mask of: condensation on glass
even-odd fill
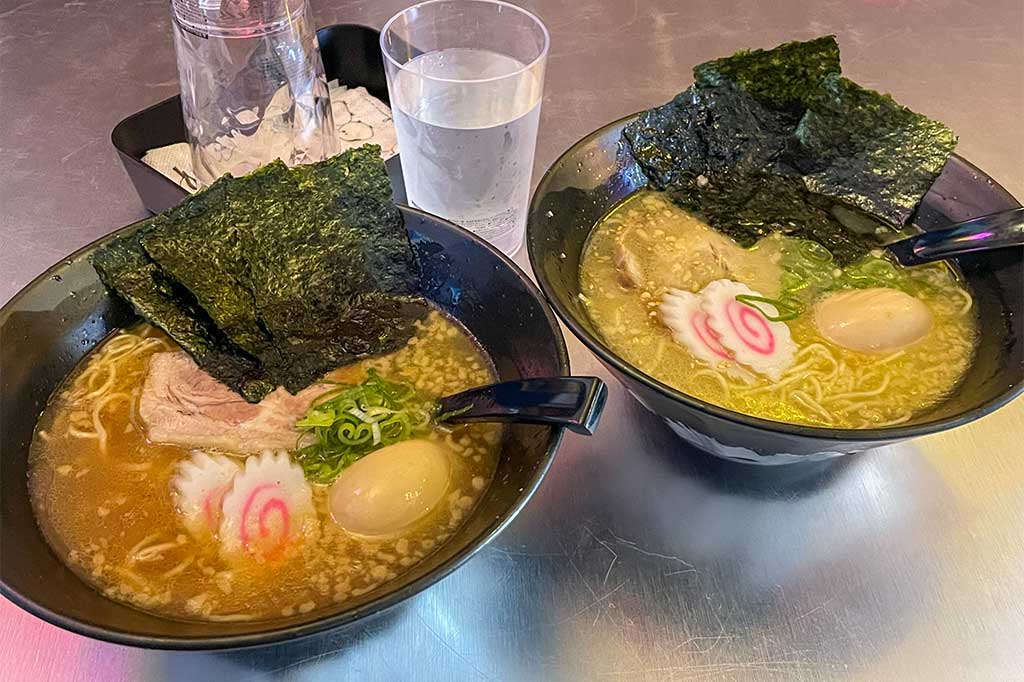
[[[537,17],[511,4],[492,0],[434,0],[410,7],[392,18],[383,28],[381,40],[405,184],[410,203],[471,230],[511,257],[523,243],[548,44],[548,31]]]

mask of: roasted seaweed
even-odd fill
[[[250,400],[257,400],[278,384],[297,392],[333,368],[362,356],[391,351],[403,345],[413,334],[413,322],[427,314],[427,303],[418,293],[418,273],[400,213],[391,201],[389,183],[376,146],[365,146],[317,164],[290,169],[278,161],[242,178],[225,178],[170,211],[154,218],[122,244],[112,244],[93,259],[106,284],[130,301],[141,314],[169,332],[206,370]]]
[[[808,190],[840,200],[897,226],[905,225],[956,147],[956,137],[945,125],[901,106],[890,97],[861,87],[837,74],[832,74],[824,79],[819,97],[812,108],[805,113],[795,132],[799,147],[790,163],[798,166]]]
[[[244,252],[250,225],[263,214],[264,196],[260,189],[263,180],[282,181],[287,175],[287,166],[278,161],[241,178],[222,178],[205,190],[162,215],[142,239],[145,250],[162,269],[191,292],[221,330],[238,345],[255,356],[267,351],[272,341],[259,324],[259,317],[253,302],[252,285]]]
[[[731,56],[703,63],[694,68],[694,82],[701,87],[716,87],[730,83],[744,90],[760,103],[773,110],[786,113],[798,120],[813,101],[820,96],[819,83],[830,74],[841,72],[839,47],[833,34],[805,42],[788,42],[770,50],[741,51]]]
[[[667,104],[644,112],[626,128],[625,135],[631,145],[635,156],[652,182],[661,189],[700,181],[702,187],[709,176],[720,172],[734,174],[757,173],[770,166],[787,146],[793,127],[785,114],[765,108],[751,95],[731,82],[717,87],[704,89],[692,87],[677,96]]]
[[[270,221],[276,226],[274,230],[251,230],[244,247],[260,322],[272,337],[276,352],[262,357],[268,366],[276,368],[284,386],[293,391],[310,383],[326,371],[364,354],[391,351],[406,343],[412,332],[411,322],[425,315],[425,303],[415,293],[418,287],[417,271],[400,213],[390,199],[390,184],[376,151],[361,149],[291,172],[293,181],[265,188]],[[292,208],[300,202],[307,210],[297,212]]]
[[[142,247],[142,240],[154,224],[152,219],[133,233],[117,238],[93,255],[92,262],[104,284],[131,304],[140,315],[165,331],[205,369],[231,387],[248,400],[258,401],[276,386],[267,376],[260,363],[226,337],[188,290],[171,278],[151,259]]]
[[[623,133],[653,188],[667,190],[676,203],[706,218],[711,225],[746,247],[775,230],[816,241],[830,249],[840,266],[854,261],[878,244],[873,234],[849,230],[834,217],[850,210],[875,221],[877,231],[904,225],[952,152],[956,139],[945,126],[898,105],[888,96],[861,88],[840,76],[839,52],[834,37],[828,36],[804,43],[787,43],[771,50],[748,51],[696,66],[694,85],[663,106],[644,112]]]

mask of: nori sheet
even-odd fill
[[[165,213],[143,238],[143,246],[154,261],[159,262],[162,269],[191,292],[221,330],[238,345],[255,356],[265,351],[272,341],[259,324],[244,254],[245,234],[254,218],[258,219],[261,204],[259,188],[264,178],[279,179],[288,174],[284,162],[277,161],[242,178],[222,177],[205,190]]]
[[[141,245],[141,240],[152,225],[152,219],[133,233],[117,238],[94,254],[92,263],[101,280],[108,288],[116,291],[133,305],[137,312],[148,319],[158,320],[157,324],[169,334],[173,335],[192,354],[198,357],[206,356],[216,345],[212,330],[201,318],[198,311],[179,297],[173,288],[173,284],[161,277],[159,267],[151,261]]]
[[[798,119],[819,95],[819,82],[830,74],[840,72],[840,51],[834,35],[827,35],[807,42],[788,42],[769,50],[743,50],[731,56],[714,60],[698,65],[693,69],[694,81],[699,87],[716,87],[728,83],[732,83],[749,93],[759,102],[772,109],[786,113]]]
[[[203,368],[253,402],[280,384],[295,393],[331,370],[364,355],[388,352],[404,345],[414,332],[413,322],[428,313],[427,303],[418,293],[419,275],[400,213],[391,200],[390,184],[376,146],[364,146],[317,164],[290,169],[278,161],[242,178],[226,177],[148,223],[123,244],[114,243],[97,254],[92,261],[106,284],[129,300],[141,314],[166,330]],[[156,283],[165,282],[170,289],[162,290]]]
[[[801,171],[805,184],[810,191],[832,197],[895,225],[905,225],[956,147],[957,137],[944,125],[898,104],[891,97],[864,88],[836,73],[824,78],[821,96],[812,108],[805,113],[795,132],[799,147],[793,162]]]
[[[760,239],[775,232],[818,242],[832,253],[838,263],[845,265],[853,262],[878,245],[874,240],[849,230],[832,215],[834,202],[825,197],[809,192],[798,178],[778,174],[750,172],[735,178],[727,171],[715,175],[715,179],[702,187],[695,182],[673,185],[667,190],[673,201],[693,212],[701,214],[713,228],[725,234],[744,247],[751,247]]]
[[[426,315],[426,303],[414,293],[418,290],[418,274],[400,212],[390,200],[391,189],[376,147],[365,147],[336,156],[325,162],[291,171],[296,182],[264,187],[272,230],[250,230],[245,248],[257,308],[261,322],[273,337],[280,355],[263,358],[290,391],[309,384],[325,372],[361,355],[391,351],[403,345],[413,333],[411,322]],[[305,210],[293,210],[300,201]]]
[[[275,387],[257,360],[247,354],[224,335],[187,289],[166,275],[142,248],[142,240],[159,217],[149,221],[131,234],[117,238],[93,255],[92,262],[103,283],[131,304],[137,313],[166,332],[208,372],[233,388],[249,401],[258,401]]]
[[[784,114],[764,108],[749,94],[731,82],[718,87],[707,89],[689,88],[664,105],[641,113],[637,121],[626,127],[625,135],[648,178],[660,189],[703,183],[711,176],[722,173],[738,176],[748,173],[758,173],[771,165],[787,146],[792,128]]]
[[[845,264],[857,260],[876,244],[869,237],[848,232],[829,212],[830,204],[808,191],[799,175],[785,164],[791,154],[794,125],[788,121],[788,114],[763,107],[752,95],[730,82],[710,89],[689,88],[666,105],[642,113],[637,121],[626,128],[625,135],[652,185],[667,192],[675,203],[703,217],[710,225],[743,246],[751,247],[760,239],[776,231],[800,238],[812,239],[829,248],[838,262]]]
[[[676,203],[702,216],[714,227],[746,247],[775,230],[816,241],[830,249],[840,266],[855,261],[878,244],[875,236],[849,230],[834,218],[838,207],[848,207],[876,221],[880,230],[903,227],[955,148],[955,136],[943,125],[898,105],[890,98],[840,78],[839,49],[832,35],[811,41],[787,43],[771,50],[746,51],[695,67],[695,84],[666,104],[647,111],[624,130],[624,137],[653,188],[667,191]]]

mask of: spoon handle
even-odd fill
[[[593,435],[608,396],[604,381],[595,377],[554,377],[513,381],[476,388],[440,399],[438,422],[460,423],[475,422],[508,422],[562,425],[577,433]]]
[[[956,224],[948,228],[923,233],[891,244],[887,247],[902,265],[917,265],[970,252],[1024,245],[1024,207],[991,214]]]

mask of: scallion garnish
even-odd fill
[[[357,386],[342,384],[320,396],[296,425],[303,433],[299,442],[313,441],[297,450],[296,458],[309,481],[322,484],[330,484],[343,469],[375,450],[428,432],[436,406],[434,402],[420,397],[411,384],[386,380],[371,368],[366,379]]]
[[[797,318],[800,314],[802,310],[800,304],[794,301],[788,302],[781,300],[761,296],[746,294],[741,294],[734,297],[737,301],[753,308],[759,312],[768,320],[774,322],[791,320]],[[772,306],[775,312],[769,312],[757,304],[766,304]]]

